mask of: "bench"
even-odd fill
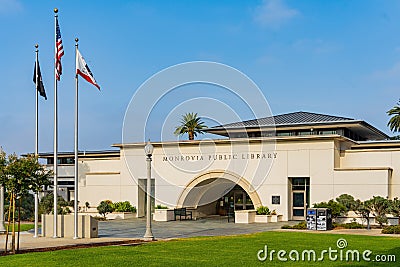
[[[179,220],[182,220],[182,217],[184,220],[188,219],[189,216],[190,220],[192,220],[192,213],[191,211],[187,211],[186,208],[175,208],[174,211],[174,220],[176,220],[176,217],[179,216]]]

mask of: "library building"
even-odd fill
[[[267,206],[271,211],[275,210],[282,220],[305,220],[307,209],[316,203],[333,199],[342,194],[351,194],[355,199],[366,200],[376,195],[391,198],[400,196],[400,141],[392,140],[384,133],[367,122],[350,118],[306,112],[295,112],[216,126],[205,129],[207,133],[214,134],[216,138],[203,140],[150,142],[153,147],[151,167],[151,194],[153,206],[162,205],[170,209],[183,208],[190,210],[194,219],[214,215],[226,216],[231,210],[238,212],[256,209],[260,206]],[[148,174],[144,149],[146,142],[113,144],[113,150],[79,152],[79,205],[83,207],[87,201],[93,208],[103,200],[120,201],[128,201],[137,208],[136,217],[145,217],[146,207],[146,180]],[[60,194],[67,200],[72,200],[74,195],[74,153],[59,153],[58,181]],[[53,154],[41,153],[40,157],[47,160],[48,167],[52,168]]]

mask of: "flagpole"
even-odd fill
[[[38,107],[38,98],[39,78],[39,74],[38,70],[39,66],[38,59],[38,54],[39,50],[38,49],[39,45],[37,43],[35,46],[36,50],[35,51],[36,55],[35,68],[35,82],[36,86],[35,101],[35,149],[35,157],[38,158]],[[38,193],[35,187],[34,198],[34,205],[35,203],[34,210],[34,236],[32,237],[38,237]]]
[[[57,27],[58,9],[56,8],[54,9],[55,17],[55,42],[54,75],[54,162],[54,166],[53,170],[54,174],[54,183],[53,187],[54,201],[54,205],[53,228],[53,238],[58,238],[57,227],[57,202],[58,180],[58,151],[58,122],[57,117],[58,119],[57,94],[57,39]]]
[[[79,39],[75,37],[75,43],[76,41],[75,48],[75,85],[76,89],[75,96],[76,94],[75,101],[75,150],[74,148],[75,156],[75,171],[74,192],[74,239],[78,239],[78,185],[79,178],[78,161],[78,76],[77,71],[76,71],[78,67],[77,64],[77,59],[78,43]]]

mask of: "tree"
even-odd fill
[[[392,116],[387,124],[392,132],[399,132],[400,130],[400,101],[399,101],[396,106],[395,106],[386,113],[390,116]]]
[[[393,215],[398,217],[399,223],[398,223],[400,226],[400,201],[397,197],[392,200],[389,200],[389,212]]]
[[[388,220],[386,216],[386,215],[389,211],[389,202],[387,198],[384,198],[380,196],[372,196],[374,197],[364,202],[370,209],[372,213],[375,217],[375,219],[380,225],[382,228],[384,223],[387,223]]]
[[[352,210],[354,210],[355,204],[356,204],[353,196],[352,196],[348,194],[343,194],[336,198],[336,200],[337,202],[342,205],[346,208],[346,213],[347,213]]]
[[[206,128],[206,127],[200,117],[197,117],[197,113],[186,113],[186,114],[182,116],[181,125],[176,127],[176,129],[174,133],[176,135],[182,135],[187,133],[188,135],[189,140],[194,140],[194,137],[196,137],[198,133],[203,134],[204,133],[203,129]]]
[[[102,200],[97,208],[97,209],[100,215],[101,215],[105,218],[108,213],[112,213],[114,211],[114,207],[112,201],[110,200],[104,200],[103,202]]]
[[[40,192],[43,186],[50,184],[49,178],[52,171],[47,170],[38,162],[38,158],[32,155],[29,155],[25,157],[19,157],[15,154],[12,154],[7,157],[4,151],[0,150],[0,184],[3,185],[8,195],[9,205],[7,214],[8,216],[8,221],[7,230],[8,232],[11,226],[12,232],[12,236],[11,249],[12,253],[15,253],[16,245],[15,235],[16,229],[16,223],[18,223],[18,228],[17,251],[19,250],[19,238],[21,214],[22,199],[27,196],[31,192]],[[8,235],[6,235],[5,251],[7,254]]]
[[[42,198],[39,204],[39,214],[54,214],[54,193],[50,193],[48,194]],[[57,214],[61,215],[65,215],[71,213],[71,210],[67,207],[69,206],[73,206],[73,201],[67,202],[63,197],[59,196],[57,196]]]
[[[355,202],[354,211],[356,214],[360,216],[367,221],[367,228],[369,231],[370,227],[370,223],[369,218],[370,218],[371,208],[364,202],[358,199]]]

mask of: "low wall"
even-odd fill
[[[78,238],[98,238],[98,221],[92,217],[88,215],[78,215]],[[74,215],[72,214],[70,215],[57,215],[57,231],[58,237],[67,237],[74,238]],[[42,215],[42,237],[54,237],[54,231],[53,227],[54,223],[54,215]]]

